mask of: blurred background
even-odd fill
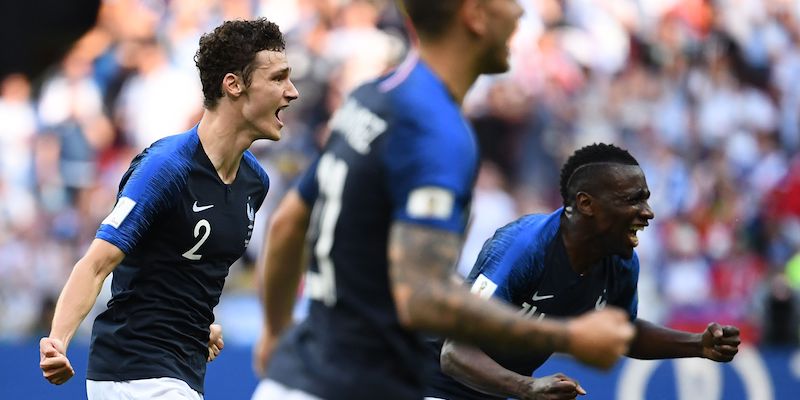
[[[793,366],[785,382],[800,390],[800,155],[800,2],[793,0],[519,0],[526,12],[513,39],[510,72],[478,80],[464,105],[480,142],[483,160],[473,206],[473,222],[458,271],[467,273],[483,242],[499,227],[521,215],[560,207],[558,176],[560,166],[575,149],[594,142],[614,143],[628,149],[641,162],[651,190],[655,220],[640,236],[639,316],[682,329],[700,331],[712,320],[739,326],[747,343],[765,349]],[[258,142],[252,149],[270,175],[272,185],[246,256],[232,267],[217,314],[232,353],[242,355],[238,367],[254,383],[247,354],[262,324],[253,270],[270,212],[326,139],[326,119],[355,85],[380,75],[401,61],[410,47],[405,25],[392,0],[103,0],[96,4],[97,19],[74,35],[60,34],[66,45],[48,52],[49,59],[19,62],[45,45],[34,34],[2,30],[5,50],[0,63],[0,261],[0,352],[27,354],[19,363],[36,367],[35,341],[48,333],[55,301],[72,267],[93,238],[98,225],[113,207],[119,180],[134,155],[159,138],[191,128],[202,113],[202,92],[193,59],[200,35],[227,20],[267,16],[285,32],[293,80],[302,95],[285,113],[284,138],[279,142]],[[50,3],[39,8],[29,5],[18,23],[31,33],[37,25],[57,29],[48,16],[66,14]],[[84,353],[92,320],[110,298],[108,283],[70,350]],[[29,40],[26,48],[13,47],[17,35]]]

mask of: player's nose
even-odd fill
[[[285,90],[284,95],[287,99],[290,102],[299,98],[299,92],[296,87],[290,79],[288,82],[288,87],[286,91]]]
[[[645,201],[643,206],[642,209],[641,216],[647,220],[653,220],[655,216],[654,212],[648,202]]]

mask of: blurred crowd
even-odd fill
[[[473,220],[458,270],[467,273],[482,244],[497,228],[525,213],[549,211],[559,206],[559,167],[576,148],[595,142],[615,143],[629,150],[641,163],[650,186],[656,218],[640,236],[640,316],[677,327],[700,330],[709,319],[741,326],[746,340],[767,344],[797,344],[799,338],[800,244],[800,1],[786,0],[519,0],[526,12],[513,39],[510,73],[480,79],[464,104],[480,142],[483,160],[473,207]],[[302,97],[287,110],[282,141],[256,144],[253,149],[271,176],[272,186],[246,257],[233,267],[218,311],[230,337],[254,337],[259,323],[253,268],[269,213],[326,138],[326,122],[345,94],[359,83],[383,73],[401,61],[411,46],[404,22],[393,0],[104,0],[96,26],[79,40],[63,59],[40,76],[9,75],[0,77],[0,340],[23,339],[46,333],[57,296],[73,265],[91,241],[98,224],[112,209],[119,180],[133,156],[158,138],[191,128],[202,114],[202,95],[193,58],[200,35],[227,19],[266,17],[278,23],[285,35],[293,79]]]

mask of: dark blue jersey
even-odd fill
[[[214,320],[213,309],[218,302],[230,265],[243,254],[251,236],[255,214],[267,194],[269,179],[252,154],[245,152],[234,182],[228,185],[221,180],[202,147],[195,128],[187,132],[162,139],[135,157],[121,182],[116,207],[99,228],[96,237],[112,244],[125,253],[125,258],[113,272],[112,295],[107,310],[98,316],[94,323],[87,377],[92,380],[109,380],[118,381],[159,377],[179,378],[202,394],[206,364],[209,326]]]
[[[422,63],[411,56],[396,72],[356,89],[331,121],[332,135],[316,165],[301,182],[299,189],[303,199],[315,199],[308,237],[313,258],[306,279],[306,292],[312,300],[307,319],[286,334],[272,358],[267,376],[286,385],[329,400],[386,399],[422,399],[426,359],[423,343],[418,335],[403,328],[398,321],[389,283],[387,249],[389,230],[393,222],[401,221],[463,234],[479,157],[474,137],[457,104],[439,79]]]
[[[525,216],[498,230],[492,238],[486,242],[467,280],[473,293],[485,298],[493,297],[519,308],[519,313],[532,318],[575,316],[610,304],[626,310],[632,321],[637,316],[637,285],[639,269],[638,257],[635,252],[631,259],[623,259],[617,256],[609,256],[596,263],[586,275],[581,276],[572,269],[560,233],[561,208],[551,214],[535,214]],[[473,390],[461,384],[437,369],[426,395],[448,399],[500,399]],[[550,353],[520,356],[488,353],[493,359],[506,368],[528,377],[549,358]],[[431,358],[438,361],[441,342]]]

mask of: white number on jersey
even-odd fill
[[[316,221],[319,231],[319,235],[314,249],[314,253],[319,268],[319,272],[308,271],[306,279],[306,288],[309,298],[321,301],[329,307],[336,303],[336,290],[334,265],[330,257],[334,239],[334,231],[340,214],[343,190],[348,170],[348,166],[343,160],[339,160],[330,154],[326,154],[320,159],[317,170],[317,177],[320,194],[316,207],[320,207],[320,212]]]
[[[210,223],[206,219],[202,219],[195,225],[194,230],[194,237],[197,238],[200,234],[200,230],[203,229],[203,235],[194,246],[183,254],[183,258],[184,257],[190,260],[201,260],[202,255],[196,253],[202,245],[208,238],[211,232],[211,227]]]

